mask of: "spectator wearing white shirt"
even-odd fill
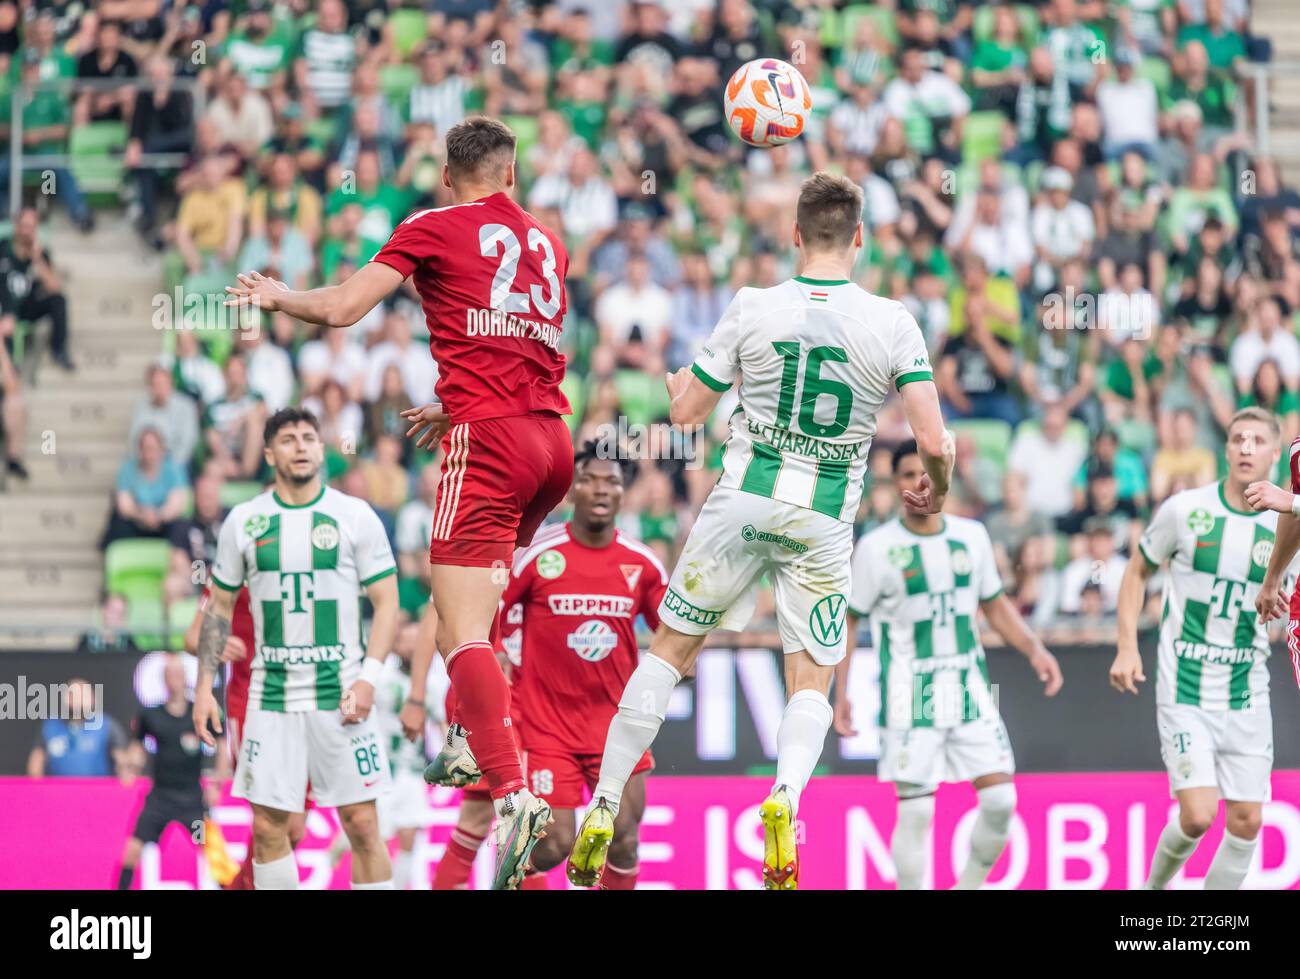
[[[211,103],[205,114],[218,131],[221,142],[234,145],[245,159],[251,158],[268,142],[274,133],[274,123],[270,104],[260,92],[249,90],[246,78],[237,72],[231,72],[222,83],[220,96]]]
[[[628,259],[626,280],[607,288],[597,300],[594,311],[600,337],[599,347],[592,353],[592,368],[598,374],[605,374],[612,368],[632,368],[654,374],[664,371],[666,348],[671,339],[672,298],[670,293],[651,280],[649,263],[642,257],[634,255]]]
[[[1300,341],[1285,325],[1277,301],[1269,296],[1258,301],[1246,329],[1241,331],[1230,346],[1229,357],[1233,377],[1239,394],[1251,390],[1260,365],[1268,359],[1276,363],[1284,385],[1293,391],[1300,387]]]
[[[1147,161],[1154,161],[1159,139],[1159,111],[1157,91],[1150,79],[1135,77],[1136,52],[1127,47],[1119,47],[1115,52],[1114,62],[1116,77],[1099,83],[1097,90],[1097,103],[1101,117],[1103,134],[1102,149],[1107,160],[1118,160],[1128,151],[1139,152]]]
[[[178,330],[176,337],[176,349],[173,361],[175,371],[183,390],[197,398],[201,405],[207,405],[222,399],[225,393],[225,382],[222,370],[201,348],[196,334],[190,330]]]
[[[437,366],[425,350],[418,349],[412,340],[410,321],[400,311],[389,311],[385,317],[384,340],[367,351],[367,369],[364,395],[366,402],[374,402],[381,397],[385,370],[391,364],[396,364],[401,373],[405,391],[412,404],[424,404],[434,399],[434,389],[438,379]]]
[[[364,417],[357,402],[349,401],[341,384],[331,376],[323,383],[319,396],[305,397],[301,405],[312,412],[319,420],[321,440],[327,445],[331,446],[347,456],[355,456],[360,446],[364,423]]]
[[[240,332],[238,346],[245,359],[249,388],[261,399],[270,414],[290,405],[296,384],[291,357],[283,348],[267,340],[259,329]]]
[[[971,100],[959,84],[943,72],[926,69],[925,54],[917,48],[908,48],[902,53],[899,72],[884,90],[882,100],[888,114],[903,123],[910,146],[923,156],[939,155],[954,162],[960,159],[960,146],[953,123],[966,117],[971,111]]]
[[[864,82],[851,85],[847,98],[843,100],[831,111],[828,122],[827,140],[835,156],[840,158],[846,154],[858,154],[869,157],[875,150],[882,125],[888,113],[884,105],[876,99],[876,93],[873,85]]]
[[[1128,262],[1121,266],[1117,286],[1104,292],[1099,298],[1097,306],[1097,323],[1111,347],[1121,347],[1128,339],[1150,340],[1160,322],[1159,307],[1153,295],[1143,286],[1144,272],[1141,265],[1135,262]]]
[[[529,209],[551,208],[559,210],[566,242],[589,250],[616,228],[618,216],[617,198],[612,186],[599,173],[598,160],[590,150],[584,147],[573,153],[567,173],[548,175],[537,180],[528,198]]]
[[[1091,518],[1085,528],[1087,539],[1086,552],[1068,563],[1061,573],[1059,610],[1067,614],[1079,614],[1083,609],[1084,590],[1096,585],[1100,590],[1104,612],[1110,613],[1116,611],[1120,585],[1127,562],[1116,550],[1114,534],[1104,518]]]
[[[1090,253],[1095,236],[1095,227],[1091,211],[1088,207],[1070,197],[1073,186],[1073,177],[1063,168],[1053,166],[1045,169],[1041,178],[1041,185],[1045,193],[1044,200],[1033,209],[1030,222],[1037,259],[1034,283],[1039,292],[1050,291],[1057,282],[1062,265],[1071,259],[1083,257]]]
[[[1073,480],[1088,455],[1086,443],[1067,437],[1068,414],[1059,403],[1047,403],[1044,408],[1040,426],[1021,425],[1010,447],[1008,459],[1008,470],[1022,474],[1026,481],[1026,496],[1030,510],[1054,518],[1067,514],[1073,507]]]
[[[298,364],[303,396],[319,395],[326,380],[333,379],[342,385],[349,401],[359,401],[363,395],[368,363],[364,350],[350,339],[348,330],[324,328],[324,338],[306,342],[299,351]]]
[[[963,253],[973,253],[982,259],[990,274],[1008,276],[1022,289],[1028,284],[1034,253],[1028,230],[1023,222],[1006,215],[998,192],[981,187],[977,195],[974,215],[964,233],[953,234],[958,230],[954,223],[945,237],[945,244]]]

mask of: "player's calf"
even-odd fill
[[[373,800],[338,807],[338,814],[352,851],[352,882],[354,889],[361,885],[392,889],[392,869],[387,847],[380,835],[377,811]]]
[[[537,843],[533,851],[530,863],[533,870],[537,872],[546,872],[557,866],[567,858],[576,838],[576,815],[573,809],[553,811],[554,821],[547,830],[546,836]]]

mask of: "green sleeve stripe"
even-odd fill
[[[898,376],[895,381],[896,389],[899,389],[906,384],[917,381],[922,381],[933,380],[932,370],[917,370],[907,372]]]
[[[869,618],[869,613],[857,610],[851,606],[848,606],[848,613],[861,620]]]
[[[214,574],[210,576],[213,583],[224,590],[232,592],[238,592],[242,586],[242,584],[228,584],[222,581]]]
[[[691,365],[692,373],[703,383],[708,387],[717,392],[725,392],[730,388],[731,384],[718,380],[710,375],[700,367],[696,362]]]
[[[367,587],[376,582],[397,573],[397,568],[393,566],[366,579],[360,582],[362,587]]]
[[[1151,569],[1157,569],[1160,567],[1160,563],[1153,560],[1147,552],[1141,540],[1138,541],[1138,549],[1143,558]]]
[[[981,602],[988,602],[993,601],[1004,594],[1004,588],[999,587],[993,594],[981,599]]]

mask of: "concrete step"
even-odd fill
[[[61,568],[80,569],[100,569],[103,563],[102,556],[96,548],[88,548],[81,544],[53,544],[47,541],[40,530],[36,529],[25,536],[17,536],[12,539],[0,540],[0,568],[26,568],[34,559],[35,554],[42,561],[54,564]]]
[[[95,604],[103,582],[102,568],[66,566],[35,553],[25,567],[0,567],[0,594],[35,604]]]
[[[24,461],[34,486],[47,488],[74,485],[82,492],[96,490],[107,494],[114,485],[123,456],[109,453],[76,451],[60,447],[56,453],[29,455]]]
[[[33,540],[37,547],[81,547],[88,555],[94,555],[109,514],[110,500],[107,491],[96,490],[88,495],[75,495],[64,492],[25,496],[11,490],[0,496],[0,539],[8,541]],[[31,557],[39,559],[39,553],[35,551]]]
[[[39,431],[50,430],[57,432],[76,426],[93,426],[93,431],[125,433],[129,430],[131,417],[142,390],[125,388],[125,381],[122,391],[114,394],[111,399],[82,394],[72,398],[46,395],[42,387],[38,386],[29,394],[29,427]]]

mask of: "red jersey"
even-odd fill
[[[669,577],[655,554],[644,544],[618,531],[608,546],[594,549],[574,540],[566,526],[542,529],[532,545],[519,554],[503,596],[506,617],[503,644],[514,645],[513,631],[519,632],[519,667],[513,675],[512,697],[521,707],[520,737],[525,749],[549,748],[575,754],[600,754],[604,749],[607,732],[627,682],[639,661],[634,625],[639,613],[653,630],[659,625],[658,611]]]
[[[539,223],[503,191],[478,201],[416,212],[401,223],[374,258],[412,279],[422,301],[430,337],[430,349],[440,374],[435,393],[454,424],[545,411],[568,415],[570,407],[560,388],[566,361],[558,349],[566,307],[565,282],[569,260],[559,237]]]

